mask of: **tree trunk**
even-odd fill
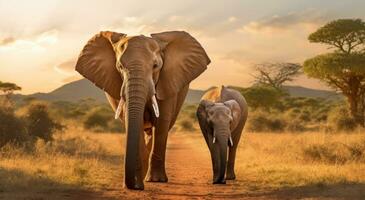
[[[356,122],[363,127],[364,127],[364,113],[361,112],[362,109],[358,109],[362,106],[360,106],[361,102],[358,100],[362,99],[355,95],[348,95],[347,97],[350,107],[350,111],[351,115]]]

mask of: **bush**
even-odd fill
[[[181,120],[179,123],[179,124],[181,128],[181,130],[186,131],[194,131],[195,129],[192,121],[187,119],[183,119],[185,120]]]
[[[114,120],[114,118],[111,120],[109,120],[108,125],[108,131],[115,133],[125,133],[125,128],[124,123],[123,123],[119,120]]]
[[[301,132],[306,130],[308,129],[304,126],[303,121],[296,119],[292,120],[288,120],[287,127],[286,125],[286,130],[290,132]]]
[[[88,113],[86,114],[84,123],[84,127],[88,129],[96,128],[98,127],[103,129],[107,129],[108,125],[108,121],[112,119],[111,118],[110,114],[107,113],[104,108],[98,108],[92,110]]]
[[[109,106],[102,105],[93,109],[85,115],[85,118],[83,124],[84,124],[84,128],[97,132],[124,132],[124,127],[120,120],[115,120],[114,117],[114,113]]]
[[[26,133],[26,128],[23,120],[22,120],[15,115],[14,110],[8,107],[4,107],[0,106],[0,147],[2,147],[8,143],[19,144],[20,144],[28,140],[28,136]]]
[[[303,148],[303,155],[306,160],[326,163],[333,164],[344,164],[350,162],[364,162],[365,150],[365,146],[364,144],[365,140],[359,143],[355,143],[347,145],[342,143],[336,142],[320,144],[314,144]]]
[[[337,131],[352,131],[356,129],[357,128],[357,124],[356,122],[351,116],[348,110],[344,107],[338,107],[334,109],[329,113],[328,120],[329,126],[333,129]]]
[[[233,87],[231,88],[236,89],[240,91],[247,101],[248,105],[253,109],[258,109],[260,108],[269,109],[281,107],[281,104],[280,99],[286,94],[274,88],[268,86],[254,85],[254,86],[247,88],[241,88]]]
[[[284,131],[285,128],[287,124],[285,120],[280,116],[261,111],[251,112],[248,118],[247,127],[248,130],[254,132],[277,132]]]
[[[43,103],[33,103],[28,106],[26,115],[24,118],[26,124],[28,135],[29,135],[36,138],[40,138],[46,141],[50,141],[54,138],[52,138],[53,133],[57,130],[62,130],[63,126],[52,119],[49,114],[47,105]]]

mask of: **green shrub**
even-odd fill
[[[0,106],[0,147],[2,147],[8,143],[19,144],[20,144],[27,141],[28,140],[28,136],[26,133],[26,128],[24,122],[24,121],[16,116],[13,109],[9,107],[4,107]]]
[[[101,105],[91,110],[85,115],[85,116],[83,124],[84,128],[97,132],[120,132],[118,133],[124,132],[124,126],[119,119],[117,120],[114,119],[114,113],[110,107],[111,106],[105,105]]]
[[[122,123],[119,119],[117,120],[111,119],[113,120],[109,120],[108,125],[108,131],[115,133],[125,133],[125,128],[124,123]]]
[[[37,138],[40,138],[46,141],[50,141],[54,138],[52,138],[53,134],[56,130],[60,130],[64,127],[49,116],[48,107],[46,104],[42,103],[31,103],[27,108],[26,114],[24,118],[24,119],[26,123],[27,131],[29,136]]]
[[[261,109],[259,108],[269,109],[281,107],[281,103],[280,100],[285,94],[283,92],[269,86],[255,85],[254,86],[247,88],[242,88],[232,87],[230,88],[236,89],[241,92],[241,93],[245,98],[247,101],[249,106],[253,109]]]
[[[330,111],[328,118],[328,123],[330,127],[336,131],[352,131],[356,129],[357,128],[357,124],[356,122],[351,116],[347,108],[340,106],[341,107],[337,107]]]
[[[112,117],[105,108],[101,107],[102,108],[97,108],[92,110],[88,113],[86,114],[84,123],[84,127],[88,129],[97,128],[101,128],[106,130],[108,127],[108,121],[113,119],[112,118]]]
[[[181,128],[181,130],[186,131],[193,131],[195,130],[192,120],[186,119],[182,120],[179,122],[179,124]]]
[[[251,131],[252,132],[279,132],[284,131],[285,127],[287,126],[287,122],[283,119],[282,115],[272,114],[262,111],[257,111],[249,114],[247,125],[247,130]]]

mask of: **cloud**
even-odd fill
[[[75,70],[74,69],[76,64],[77,58],[73,58],[62,62],[54,67],[55,71],[56,71],[61,74],[68,75],[73,75],[75,74]]]
[[[230,17],[226,20],[230,23],[234,23],[233,22],[237,21],[237,18],[233,16]]]
[[[200,36],[208,38],[216,38],[231,32],[241,26],[239,18],[232,16],[224,17],[216,19],[212,19],[208,16],[176,15],[162,15],[154,18],[130,16],[119,19],[101,28],[104,29],[108,29],[128,34],[129,35],[143,34],[148,35],[152,33],[171,30],[184,30],[189,32],[195,36]]]
[[[13,37],[7,37],[0,40],[0,46],[7,45],[12,43],[16,41],[17,40]]]
[[[239,29],[240,32],[247,32],[270,31],[275,31],[279,30],[280,31],[294,27],[298,25],[302,25],[313,26],[317,27],[320,25],[325,23],[331,19],[331,15],[327,12],[325,12],[313,9],[303,10],[305,11],[296,12],[292,12],[282,15],[275,15],[261,19],[262,20],[253,21],[247,24]]]
[[[0,39],[0,51],[4,52],[8,52],[12,51],[17,52],[23,52],[21,53],[28,52],[44,52],[47,46],[52,45],[58,42],[58,31],[56,30],[50,30],[48,31],[47,31],[32,35],[26,35],[17,37],[13,36],[5,37],[4,39]]]

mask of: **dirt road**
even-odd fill
[[[92,196],[96,199],[231,199],[235,198],[240,199],[260,199],[260,196],[250,196],[244,188],[234,181],[228,181],[226,185],[215,185],[211,184],[212,178],[211,162],[209,153],[202,138],[196,137],[192,137],[180,134],[170,134],[168,143],[166,168],[169,179],[169,183],[145,183],[145,191],[133,191],[122,188],[122,183],[123,177],[115,177],[109,188],[99,194],[98,197]],[[90,199],[91,196],[86,193],[84,195],[80,195],[79,198]]]

